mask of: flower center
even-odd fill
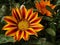
[[[26,30],[29,26],[28,22],[25,20],[23,20],[18,23],[18,28],[21,30]]]

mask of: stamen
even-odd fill
[[[28,21],[24,20],[20,21],[18,24],[18,28],[21,30],[26,30],[29,26]]]

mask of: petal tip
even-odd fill
[[[21,5],[20,9],[24,8],[26,6],[22,5]]]

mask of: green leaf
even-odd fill
[[[55,15],[53,8],[52,10],[51,7],[47,6],[46,6],[46,9],[50,11],[51,13]]]
[[[47,41],[46,38],[41,38],[35,41],[34,39],[34,41],[30,41],[29,44],[32,45],[53,45],[53,43]]]
[[[0,34],[0,44],[3,43],[11,42],[15,42],[15,40],[11,37],[6,36],[2,34]]]
[[[58,0],[57,3],[57,5],[60,5],[60,0]]]
[[[40,0],[37,1],[40,2]]]
[[[46,31],[46,32],[52,36],[56,36],[56,32],[51,28],[47,28]]]
[[[53,21],[53,18],[51,17],[44,16],[43,19],[49,21]]]
[[[14,6],[20,8],[20,4],[18,3],[14,3]]]
[[[39,38],[41,39],[37,41],[37,44],[44,45],[46,45],[46,38]]]
[[[54,29],[55,32],[56,30],[56,25],[55,27],[56,23],[57,22],[49,22],[49,23],[50,28]]]

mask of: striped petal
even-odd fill
[[[18,8],[14,9],[13,7],[12,11],[12,15],[18,22],[21,18],[21,13],[19,9]]]
[[[22,39],[24,34],[24,32],[20,30],[19,29],[16,33],[16,40],[18,40],[18,41]]]
[[[23,39],[26,41],[28,41],[29,37],[28,33],[25,31],[24,32]]]
[[[5,33],[5,35],[10,36],[14,36],[17,30],[17,28],[13,28],[15,29],[10,30]]]
[[[5,25],[2,29],[3,30],[7,30],[15,28],[17,28],[16,25],[10,24]]]
[[[33,35],[38,36],[36,32],[31,28],[28,28],[26,32],[30,35]]]
[[[17,22],[12,16],[5,16],[4,19],[7,23],[14,24],[18,23]]]
[[[31,14],[28,19],[28,21],[29,21],[37,17],[38,15],[37,16],[38,13],[36,11],[35,13]]]
[[[36,32],[38,32],[44,29],[44,26],[40,24],[35,24],[37,25],[32,25],[29,27],[33,28]]]
[[[38,18],[31,22],[30,25],[37,24],[42,20],[42,17],[38,17]]]
[[[23,4],[20,9],[21,11],[22,18],[26,18],[27,10]]]
[[[33,9],[32,8],[27,11],[26,19],[28,19],[30,16],[31,15],[33,14]]]
[[[18,18],[21,19],[22,17],[21,16],[21,12],[19,8],[16,8],[16,13]]]
[[[35,20],[38,16],[38,13],[36,11],[31,17],[29,20],[31,22]]]

